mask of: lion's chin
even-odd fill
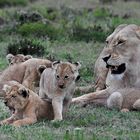
[[[123,64],[118,65],[120,66],[108,65],[108,63],[106,67],[111,69],[111,74],[121,74],[125,72],[126,68],[126,67],[125,63],[121,63]]]

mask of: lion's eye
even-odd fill
[[[16,96],[14,95],[12,95],[12,98],[16,98]]]
[[[108,40],[105,41],[107,45],[109,42]]]
[[[68,79],[69,77],[67,74],[64,78],[64,79]]]
[[[56,75],[56,78],[59,79],[60,78],[59,75]]]
[[[119,40],[118,42],[118,46],[119,45],[125,42],[124,40]]]

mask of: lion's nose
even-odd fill
[[[63,89],[64,88],[64,84],[60,84],[62,85],[59,85],[59,88]]]
[[[6,106],[8,102],[6,101],[4,101],[4,103]]]
[[[106,56],[102,58],[105,62],[109,61],[107,60],[112,56],[110,55],[108,56]]]

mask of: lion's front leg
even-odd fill
[[[63,99],[59,98],[54,98],[53,100],[52,98],[52,103],[54,114],[54,120],[62,120],[63,119],[62,115],[63,105]]]
[[[65,115],[68,110],[72,100],[72,97],[68,98],[70,99],[64,99],[63,106],[63,115]]]
[[[0,122],[0,125],[8,124],[12,124],[16,119],[15,115],[13,114],[12,116]]]
[[[99,91],[86,94],[79,97],[77,97],[72,99],[72,103],[77,104],[87,104],[89,103],[98,104],[96,105],[101,104],[99,105],[103,104],[104,105],[107,100],[108,96],[109,98],[110,92],[106,89],[104,90]]]
[[[16,127],[20,127],[20,126],[32,124],[37,122],[37,118],[35,117],[29,118],[31,117],[29,117],[19,120],[13,122],[12,125]]]

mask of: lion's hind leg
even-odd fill
[[[109,97],[107,100],[107,107],[111,109],[115,108],[121,110],[122,106],[123,98],[120,92],[113,92]]]
[[[137,99],[133,105],[133,108],[140,111],[140,99],[139,99],[138,100]]]

